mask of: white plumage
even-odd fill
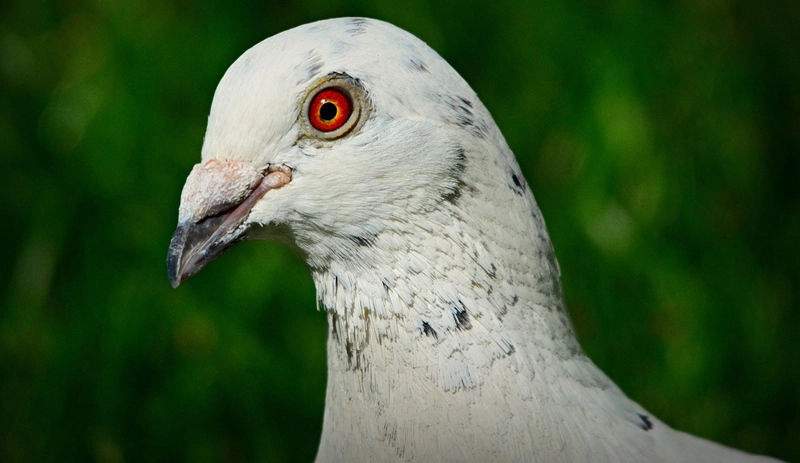
[[[630,399],[582,353],[566,311],[556,260],[541,213],[502,134],[474,92],[441,57],[414,36],[381,21],[347,18],[309,24],[278,34],[247,51],[228,69],[215,94],[202,153],[203,162],[190,175],[182,197],[180,223],[171,244],[168,265],[175,287],[241,238],[279,239],[295,247],[306,259],[329,322],[327,399],[318,461],[510,461],[675,462],[770,461],[672,430]],[[356,110],[340,130],[319,131],[309,119],[318,90],[327,88],[344,92]]]

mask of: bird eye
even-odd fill
[[[316,143],[336,140],[357,129],[365,123],[370,113],[371,105],[365,89],[359,80],[343,73],[331,73],[321,78],[307,90],[299,117],[302,129],[301,136]]]
[[[353,113],[353,102],[351,96],[346,90],[336,87],[332,87],[321,90],[314,95],[310,102],[308,112],[308,118],[310,123],[313,128],[321,132],[326,133],[333,132],[341,128],[350,120]]]

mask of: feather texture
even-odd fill
[[[318,461],[406,461],[665,462],[770,461],[674,431],[628,397],[584,355],[578,343],[564,301],[557,261],[540,211],[514,157],[490,115],[471,88],[438,54],[412,35],[383,22],[355,17],[312,23],[277,35],[248,50],[229,68],[216,91],[202,154],[204,162],[247,163],[257,172],[279,164],[291,170],[291,181],[256,201],[245,222],[230,233],[256,239],[280,239],[294,246],[306,258],[329,322],[327,399]],[[358,91],[354,102],[361,105],[361,118],[351,132],[332,140],[308,130],[305,113],[310,92],[328,76],[351,79]],[[252,175],[229,189],[243,197],[241,184],[252,188]],[[184,207],[181,216],[193,216]]]

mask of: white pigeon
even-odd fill
[[[328,314],[328,378],[324,424],[316,461],[521,462],[729,462],[772,461],[675,431],[626,396],[581,350],[565,306],[558,266],[542,215],[513,155],[494,121],[473,90],[439,55],[416,37],[387,23],[369,19],[345,18],[316,22],[275,35],[245,52],[227,71],[215,92],[202,151],[202,163],[193,168],[182,193],[178,227],[169,248],[168,271],[173,287],[194,274],[230,246],[243,238],[276,239],[295,247],[308,264],[316,286],[318,301]]]

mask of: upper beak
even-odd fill
[[[195,165],[187,180],[182,193],[178,226],[170,243],[167,260],[168,277],[172,286],[177,287],[182,282],[197,273],[211,261],[243,237],[248,227],[244,223],[252,208],[269,190],[280,188],[291,181],[291,170],[281,165],[271,165],[263,170],[256,169],[252,164],[235,161],[224,162],[212,159],[204,164]]]

